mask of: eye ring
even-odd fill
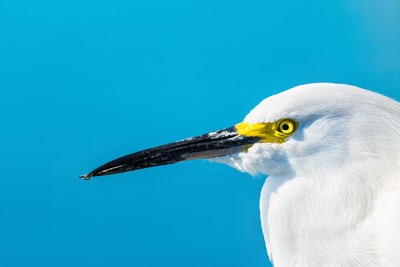
[[[281,133],[287,135],[289,135],[295,132],[296,128],[296,123],[293,121],[288,119],[284,119],[280,122],[279,122],[277,130]]]

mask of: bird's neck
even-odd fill
[[[376,232],[373,226],[376,215],[375,204],[380,192],[379,181],[381,175],[372,170],[358,169],[353,165],[349,170],[347,165],[339,170],[322,173],[314,173],[309,176],[285,177],[269,177],[264,185],[261,200],[262,223],[268,249],[277,267],[328,266],[378,266],[375,248]]]

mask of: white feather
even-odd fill
[[[244,121],[248,123],[272,122],[284,118],[294,118],[299,124],[299,130],[283,144],[257,143],[245,152],[218,159],[240,170],[251,174],[260,173],[269,175],[262,190],[260,204],[262,225],[268,254],[276,267],[361,267],[396,267],[400,266],[400,109],[400,103],[381,95],[357,87],[346,85],[319,83],[299,86],[264,100],[248,114]]]

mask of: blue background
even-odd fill
[[[105,1],[83,0],[36,1],[4,0],[0,2],[0,144],[0,266],[269,266],[260,225],[258,206],[260,191],[265,177],[252,177],[223,165],[201,160],[93,179],[88,182],[76,177],[114,158],[142,149],[230,126],[241,121],[248,112],[265,97],[297,85],[312,82],[337,82],[357,85],[400,99],[400,2],[396,0],[285,1],[255,0],[241,1],[223,0],[159,1]]]

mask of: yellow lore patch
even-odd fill
[[[238,124],[235,126],[238,134],[246,136],[255,137],[259,137],[263,143],[284,143],[288,137],[292,135],[296,131],[298,126],[297,122],[292,119],[285,118],[275,122],[267,123],[263,123],[251,124],[243,122]]]

